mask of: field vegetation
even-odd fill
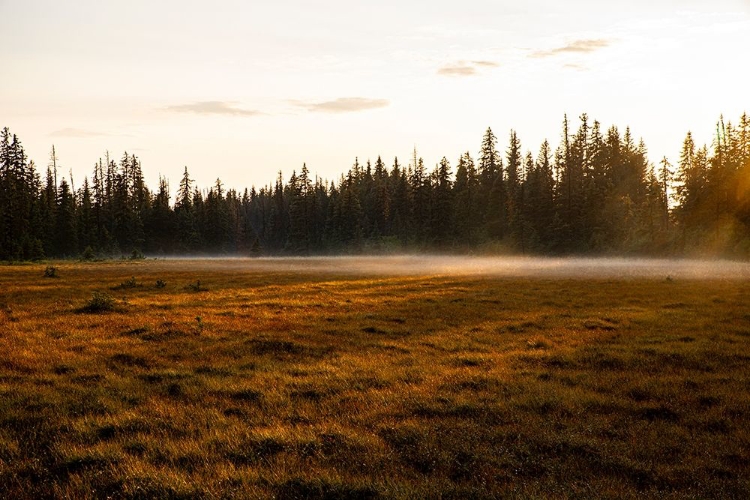
[[[500,498],[750,498],[750,285],[743,279],[690,279],[670,276],[623,278],[528,277],[406,273],[341,273],[334,270],[290,271],[281,260],[274,268],[256,269],[247,261],[158,261],[54,263],[54,280],[46,263],[0,268],[0,498]]]

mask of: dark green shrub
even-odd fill
[[[134,276],[129,279],[121,283],[121,284],[111,288],[113,290],[131,289],[139,287],[143,286],[142,285],[138,283],[135,277]]]
[[[88,300],[85,306],[80,309],[83,312],[92,313],[109,312],[115,310],[115,299],[111,296],[109,294],[97,292],[93,292],[91,299]]]

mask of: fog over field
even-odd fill
[[[227,270],[235,269],[239,272],[280,272],[391,275],[427,275],[548,278],[587,279],[619,279],[624,278],[745,280],[750,278],[750,263],[724,260],[643,259],[631,258],[601,258],[491,257],[420,255],[394,256],[299,257],[237,258],[205,257],[176,258],[167,260],[184,267],[186,260],[192,260],[196,271]]]

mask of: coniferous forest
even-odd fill
[[[737,126],[719,119],[711,146],[698,146],[688,132],[677,160],[650,160],[643,140],[636,140],[628,127],[622,132],[614,126],[604,130],[584,114],[575,125],[564,118],[558,147],[544,140],[535,155],[524,147],[514,131],[500,140],[488,127],[476,157],[468,151],[452,162],[445,157],[431,169],[415,153],[406,161],[358,161],[335,182],[312,177],[305,164],[286,180],[280,171],[274,182],[259,189],[227,190],[218,178],[211,188],[196,186],[186,167],[173,201],[167,179],[161,177],[155,190],[145,185],[140,159],[125,152],[118,160],[107,156],[96,163],[91,175],[75,186],[72,178],[61,175],[53,146],[48,166],[43,172],[26,156],[20,139],[4,128],[0,140],[0,260],[24,260],[161,255],[295,255],[418,251],[552,254],[700,256],[750,257],[750,118],[744,113]]]

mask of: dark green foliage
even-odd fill
[[[112,291],[113,290],[134,289],[135,288],[141,287],[142,285],[138,283],[135,277],[134,276],[129,279],[114,287],[112,287]]]
[[[614,125],[606,130],[583,114],[576,130],[565,116],[560,143],[556,150],[545,140],[536,158],[528,151],[524,152],[518,135],[512,130],[505,154],[498,150],[496,135],[488,128],[482,139],[476,163],[468,152],[459,157],[454,175],[446,157],[430,172],[415,151],[406,168],[395,159],[390,173],[381,158],[363,165],[358,161],[335,183],[311,177],[306,164],[285,183],[280,171],[275,184],[243,191],[227,190],[218,178],[209,190],[197,189],[185,168],[173,207],[166,178],[160,178],[156,193],[146,187],[138,158],[125,153],[118,164],[108,156],[96,163],[91,184],[87,178],[77,190],[67,178],[57,179],[58,160],[53,146],[44,182],[40,180],[32,161],[28,161],[18,138],[4,128],[0,137],[0,260],[37,260],[47,257],[129,256],[135,260],[147,254],[163,255],[193,253],[257,255],[445,250],[470,251],[481,248],[529,253],[657,254],[662,255],[706,254],[747,257],[750,251],[750,119],[744,114],[736,127],[720,119],[711,149],[697,146],[688,132],[675,168],[666,157],[656,166],[649,161],[645,144],[636,140],[628,127],[622,135]]]
[[[97,313],[115,311],[115,301],[113,297],[108,294],[99,292],[94,292],[88,302],[78,311],[88,313]]]

